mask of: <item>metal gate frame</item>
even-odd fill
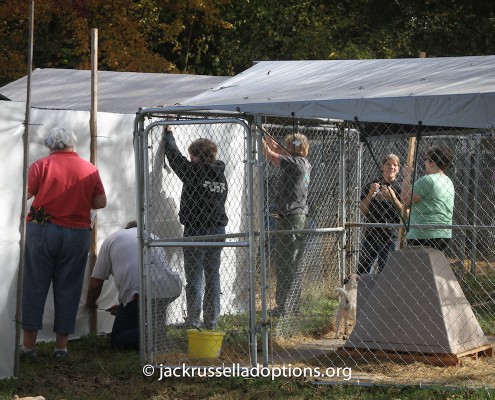
[[[215,113],[215,119],[202,118],[198,119],[166,120],[166,113],[174,114],[175,107],[163,109],[146,109],[139,112],[136,118],[134,136],[136,183],[137,182],[136,196],[139,252],[141,269],[139,291],[145,294],[145,286],[150,287],[150,247],[220,246],[225,247],[247,247],[249,254],[249,331],[250,360],[252,368],[258,366],[258,355],[257,334],[261,333],[261,366],[266,367],[274,363],[273,350],[270,344],[271,329],[269,320],[267,294],[267,257],[265,253],[265,241],[267,233],[264,224],[260,223],[259,232],[255,232],[253,220],[263,221],[265,210],[264,198],[265,194],[265,160],[261,151],[263,134],[261,114],[254,115],[251,128],[244,120],[236,118],[219,118]],[[149,160],[147,154],[149,132],[157,126],[178,125],[221,124],[239,124],[246,132],[246,167],[248,199],[248,242],[225,242],[221,244],[213,242],[196,242],[188,240],[153,240],[150,233],[146,228],[149,218],[147,193],[143,188],[148,186],[148,175],[144,172]],[[347,241],[345,226],[347,222],[346,183],[345,175],[346,167],[346,158],[341,156],[339,160],[339,207],[339,226],[332,228],[306,229],[297,232],[305,235],[312,234],[321,235],[338,234],[338,246],[339,281],[342,282],[346,274],[346,261],[345,250]],[[140,302],[140,354],[142,365],[153,362],[153,353],[151,348],[146,349],[146,343],[152,342],[151,321],[151,297],[146,295],[146,301]],[[256,320],[256,254],[258,254],[260,266],[261,321]],[[343,126],[338,132],[340,155],[345,154],[346,145],[345,132],[350,128]],[[163,116],[163,120],[153,122],[145,126],[145,118],[150,116]],[[220,235],[224,238],[245,237],[243,233]],[[257,185],[258,198],[254,200],[254,189]],[[254,174],[256,168],[258,178],[255,183]],[[255,202],[260,205],[256,211],[254,206]],[[185,108],[177,108],[183,114]],[[195,109],[189,110],[193,116]]]
[[[156,110],[152,109],[146,109],[136,117],[134,136],[135,160],[136,181],[137,187],[136,194],[139,259],[141,270],[139,277],[139,287],[140,293],[145,293],[145,287],[150,287],[150,270],[151,258],[150,247],[248,247],[249,257],[249,342],[252,367],[257,365],[257,355],[255,295],[255,237],[253,216],[254,212],[253,199],[253,191],[254,183],[252,166],[256,163],[251,157],[253,153],[252,146],[251,130],[245,121],[234,118],[186,120],[174,121],[161,120],[144,127],[144,118],[158,111],[163,114],[163,109]],[[178,125],[184,125],[227,124],[238,124],[245,130],[246,152],[246,164],[248,199],[248,241],[226,242],[197,242],[185,239],[181,241],[175,240],[153,240],[150,232],[146,229],[149,216],[147,205],[149,201],[146,190],[141,190],[148,185],[148,174],[145,173],[144,166],[148,165],[148,159],[146,150],[148,146],[148,135],[151,129],[157,126]],[[151,323],[151,296],[146,296],[146,301],[139,302],[140,322],[140,356],[142,365],[153,362],[153,354],[151,348],[146,349],[146,341],[150,344],[152,340]],[[245,237],[246,234],[228,234],[215,236],[219,238]]]

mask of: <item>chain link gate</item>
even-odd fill
[[[136,142],[137,147],[146,149],[141,158],[136,157],[136,168],[146,166],[142,179],[143,190],[138,195],[142,209],[144,276],[148,249],[156,245],[165,248],[175,269],[183,274],[182,245],[182,228],[178,221],[175,199],[180,196],[180,186],[164,167],[160,139],[164,124],[174,124],[178,146],[185,150],[190,141],[200,136],[211,138],[218,144],[219,157],[241,172],[229,184],[230,218],[240,224],[229,222],[226,246],[222,250],[223,284],[231,290],[230,297],[222,297],[222,314],[218,328],[226,333],[220,358],[216,360],[191,360],[187,355],[186,329],[181,325],[186,310],[184,296],[169,305],[163,337],[158,322],[162,317],[150,302],[143,325],[148,332],[143,345],[146,361],[169,365],[229,365],[236,363],[247,367],[259,364],[276,368],[291,366],[299,371],[286,373],[324,381],[336,382],[470,386],[492,386],[493,382],[492,336],[495,328],[494,251],[493,201],[494,141],[490,131],[314,120],[296,121],[292,118],[250,117],[252,135],[229,127],[227,135],[220,134],[216,124],[203,119],[166,121],[162,112],[156,111],[145,124],[150,142]],[[341,286],[346,276],[357,271],[366,229],[381,226],[367,222],[358,208],[367,184],[381,175],[381,158],[390,153],[397,154],[403,167],[413,148],[418,153],[416,179],[425,174],[423,157],[430,145],[446,145],[454,151],[454,162],[446,172],[455,186],[454,216],[452,225],[453,239],[442,260],[415,252],[409,246],[393,253],[382,273],[378,273],[376,260],[360,288],[357,301],[363,315],[348,336],[336,338],[336,313],[339,307],[339,297],[333,289]],[[270,135],[280,143],[296,131],[306,135],[311,143],[308,159],[312,166],[307,225],[292,233],[304,237],[303,255],[287,299],[288,308],[282,311],[276,301],[276,278],[273,252],[285,232],[277,230],[273,201],[280,170],[262,157],[262,136]],[[408,220],[381,225],[405,235]],[[240,275],[231,276],[240,264],[249,265]],[[409,265],[404,276],[404,266],[389,266],[395,262]],[[152,232],[164,241],[149,240]],[[418,137],[417,146],[411,146],[411,137]],[[241,189],[231,190],[237,180]],[[469,350],[458,350],[467,342]],[[253,206],[251,212],[245,212],[249,203]],[[405,253],[405,261],[395,255]],[[226,247],[238,240],[236,247]],[[159,192],[166,187],[166,196]],[[410,270],[419,274],[407,275]],[[139,131],[144,132],[144,121]]]
[[[165,282],[160,277],[160,271],[153,267],[153,253],[158,251],[165,252],[170,267],[181,276],[185,288],[184,253],[188,249],[205,249],[207,258],[211,249],[221,249],[220,276],[221,287],[220,316],[215,329],[224,333],[222,354],[228,361],[246,365],[256,361],[256,341],[250,309],[254,303],[254,290],[250,290],[254,276],[253,240],[252,195],[252,168],[248,157],[252,154],[250,132],[243,121],[231,119],[170,121],[159,115],[152,115],[140,122],[139,135],[135,135],[136,168],[139,185],[137,204],[139,208],[138,224],[142,233],[142,291],[146,300],[141,302],[140,316],[142,329],[141,344],[143,362],[167,365],[195,364],[188,355],[188,345],[191,328],[199,332],[203,331],[204,327],[187,326],[187,301],[184,289],[179,297],[164,308],[154,301],[155,294]],[[199,138],[206,138],[216,143],[218,147],[217,159],[226,163],[225,174],[228,193],[225,208],[229,219],[227,233],[215,235],[183,237],[183,228],[179,221],[179,213],[182,184],[164,157],[164,130],[173,127],[176,143],[182,154],[187,155],[190,143]],[[215,267],[205,265],[205,297],[213,295],[208,292]],[[209,354],[209,346],[216,347],[218,338],[214,337],[197,351]],[[210,191],[215,192],[224,190],[213,183]],[[196,364],[203,365],[205,361],[196,360]]]

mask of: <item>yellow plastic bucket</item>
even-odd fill
[[[188,356],[192,358],[206,358],[213,359],[219,357],[225,333],[220,331],[204,330],[191,329],[187,330],[188,340]]]

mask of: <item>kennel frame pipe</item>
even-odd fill
[[[471,158],[472,157],[468,156],[464,158],[464,178],[463,182],[462,203],[463,207],[462,212],[462,222],[468,224],[468,213],[469,195],[469,191],[471,168]],[[460,257],[459,258],[462,263],[462,267],[460,272],[464,272],[464,261],[466,257],[467,232],[463,231],[461,235]],[[464,151],[469,153],[470,143],[471,139],[464,139],[463,143],[464,147]]]
[[[145,278],[150,288],[150,274],[146,272],[146,267],[150,262],[150,247],[248,247],[249,254],[250,318],[249,324],[251,361],[253,366],[257,366],[257,355],[255,297],[255,251],[254,244],[255,236],[253,215],[253,170],[252,141],[251,132],[248,126],[243,120],[232,118],[216,119],[180,120],[161,120],[149,124],[144,131],[142,139],[143,159],[140,163],[144,166],[148,166],[147,141],[149,132],[157,126],[180,125],[208,125],[235,124],[243,127],[245,134],[247,163],[246,168],[248,191],[248,241],[230,242],[213,242],[175,241],[170,243],[150,240],[150,233],[142,229],[143,234],[141,242],[142,247],[140,252],[147,256],[142,258],[143,274],[140,278],[144,285]],[[145,188],[149,188],[149,174],[143,174],[144,188],[144,204],[140,205],[143,197],[139,197],[138,214],[142,215],[146,221],[150,221],[149,208],[149,191]],[[149,312],[142,324],[147,327],[146,332],[149,344],[152,343],[152,324],[151,315]],[[136,119],[142,121],[148,114],[141,111]],[[151,297],[147,296],[148,301],[147,309],[151,311]],[[151,348],[147,359],[152,362]],[[167,113],[167,108],[160,111]],[[148,227],[149,223],[140,225]],[[143,315],[146,310],[142,310]]]
[[[261,312],[261,335],[262,357],[262,366],[267,367],[269,363],[269,337],[267,303],[267,289],[268,291],[265,243],[266,236],[265,223],[265,213],[267,210],[265,207],[265,165],[266,161],[261,150],[263,148],[261,127],[262,121],[261,115],[257,114],[255,117],[256,132],[257,132],[256,140],[258,152],[257,157],[258,161],[257,165],[258,173],[258,204],[260,227],[259,249],[260,259]]]
[[[479,182],[480,178],[480,162],[481,140],[481,135],[476,133],[475,138],[474,163],[475,161],[474,170],[474,175],[473,204],[473,225],[477,225],[479,220],[478,213]],[[477,249],[478,235],[475,229],[472,234],[471,274],[475,275],[476,271],[477,257]]]
[[[342,227],[344,227],[346,222],[346,188],[347,182],[345,174],[346,169],[345,156],[345,128],[342,128],[339,132],[339,145],[340,149],[339,172],[339,192],[340,202],[339,212],[340,216],[339,220]],[[345,228],[339,236],[339,276],[340,284],[343,285],[345,274],[345,264],[346,262],[345,255],[346,235]]]
[[[137,117],[136,116],[134,130],[134,146],[135,166],[136,196],[137,235],[138,257],[138,264],[140,267],[143,263],[142,251],[143,245],[142,229],[143,225],[143,219],[141,211],[142,196],[144,184],[142,177],[143,175],[143,171],[141,157],[141,152],[142,148],[141,143],[141,133],[144,132],[144,120]],[[144,354],[145,346],[144,333],[144,304],[139,301],[139,323],[140,337],[139,341],[140,349],[140,359],[141,365],[145,365],[147,361]],[[140,293],[143,293],[144,287],[141,276],[141,272],[140,270],[138,282]]]
[[[360,210],[360,206],[362,182],[362,168],[363,160],[364,144],[360,141],[358,145],[357,152],[357,160],[356,183],[354,200],[357,207],[353,207],[356,211],[356,216],[355,221],[358,223],[362,222],[362,215]],[[354,235],[353,251],[351,253],[354,257],[354,267],[357,272],[358,267],[360,250],[361,238],[362,233],[360,229],[357,229]]]
[[[243,121],[239,121],[245,129],[246,137],[245,136],[247,159],[246,165],[248,184],[248,227],[249,235],[248,240],[250,245],[248,246],[249,259],[249,340],[251,364],[254,368],[257,364],[256,315],[256,278],[255,255],[255,241],[254,218],[254,182],[253,169],[256,161],[253,152],[252,134],[250,128]]]
[[[158,123],[148,125],[144,131],[142,138],[142,150],[143,182],[143,204],[141,208],[144,219],[144,223],[141,230],[142,236],[142,247],[140,251],[142,255],[140,267],[142,267],[140,277],[142,288],[140,294],[141,300],[144,296],[145,301],[140,301],[140,311],[144,318],[144,324],[142,338],[146,337],[147,341],[143,343],[143,350],[147,342],[148,363],[153,362],[153,346],[151,346],[153,339],[153,335],[152,328],[153,324],[152,317],[152,305],[151,296],[145,288],[151,288],[150,265],[151,265],[150,236],[149,228],[151,224],[150,207],[145,206],[150,204],[150,194],[148,189],[150,186],[150,175],[148,169],[149,161],[148,150],[149,146],[148,142],[149,132],[157,125],[162,125]]]

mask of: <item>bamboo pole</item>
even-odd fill
[[[23,142],[23,181],[22,204],[19,229],[20,231],[20,253],[18,270],[17,289],[15,336],[15,343],[14,376],[19,377],[19,348],[21,332],[20,322],[22,311],[23,278],[24,274],[25,246],[26,238],[27,193],[28,170],[29,160],[29,137],[31,102],[31,80],[33,61],[34,25],[34,9],[35,7],[34,0],[30,0],[29,28],[28,61],[27,82],[27,89],[25,115]]]
[[[408,137],[408,147],[407,162],[406,162],[408,166],[412,166],[414,161],[415,152],[416,144],[416,137]],[[400,228],[399,231],[398,241],[399,243],[398,245],[399,249],[403,247],[405,238],[405,228]],[[408,217],[407,208],[403,207],[402,212],[402,221],[406,221]],[[426,58],[426,52],[419,52],[419,58]],[[402,199],[403,204],[405,205],[409,203],[410,199]]]
[[[414,162],[415,151],[416,145],[416,137],[408,137],[408,151],[406,164],[409,166],[412,166]],[[399,231],[398,239],[399,245],[398,244],[399,249],[403,248],[405,237],[405,228],[401,227]],[[402,207],[402,221],[406,221],[408,218],[408,211],[406,207]],[[401,198],[402,202],[404,206],[409,204],[410,199],[405,199]]]
[[[91,31],[91,100],[90,123],[90,134],[91,138],[90,145],[90,162],[96,166],[97,162],[97,86],[98,82],[97,78],[98,62],[98,30],[94,28]],[[96,263],[97,233],[97,218],[95,214],[92,226],[90,246],[89,266],[90,272],[90,277]],[[97,310],[93,309],[92,308],[90,318],[90,333],[96,333],[97,329]]]

